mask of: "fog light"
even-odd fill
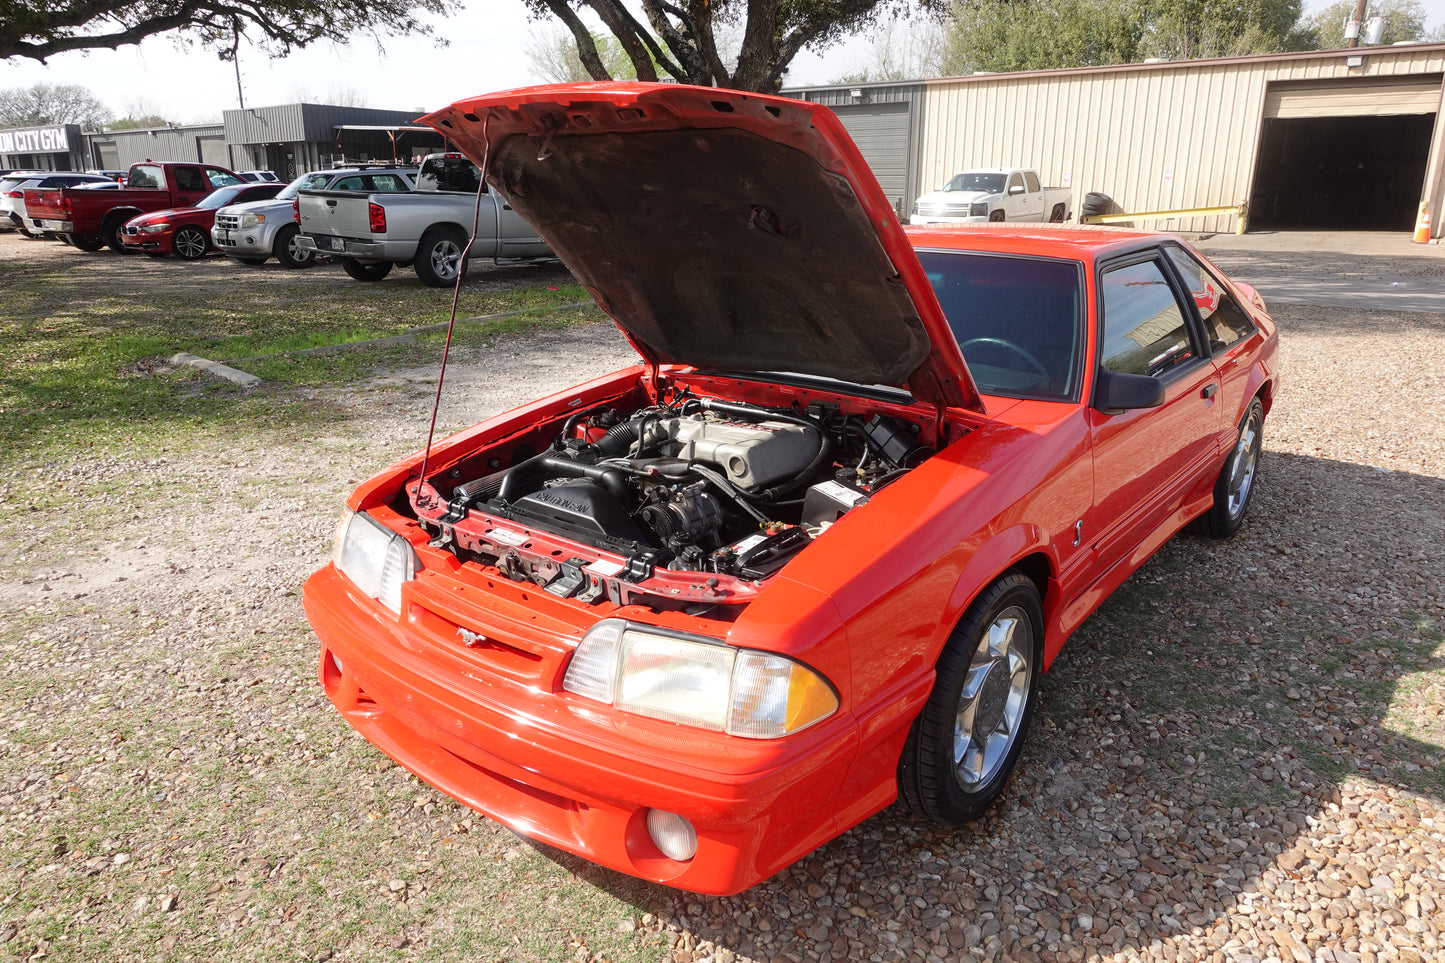
[[[696,833],[689,821],[680,815],[660,810],[649,810],[647,814],[647,826],[651,839],[658,849],[671,859],[682,861],[690,860],[695,854],[697,847]]]

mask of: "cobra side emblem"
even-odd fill
[[[486,644],[488,640],[483,634],[471,631],[464,628],[458,627],[456,634],[458,639],[464,644],[469,647],[477,647]]]

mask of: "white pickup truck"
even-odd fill
[[[302,190],[298,196],[300,234],[295,242],[299,248],[339,257],[347,274],[360,281],[377,281],[388,275],[394,264],[411,264],[422,281],[437,288],[454,284],[475,222],[477,235],[469,256],[499,259],[551,259],[552,251],[506,201],[483,184],[476,166],[459,153],[432,154],[423,159],[413,193],[367,193],[358,191]]]
[[[1069,217],[1070,189],[1065,187],[1043,187],[1036,170],[1020,168],[971,169],[958,173],[936,191],[918,197],[910,222],[915,225],[975,223],[994,221],[1036,221],[1065,222]]]

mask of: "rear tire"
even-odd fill
[[[343,258],[341,261],[343,268],[349,276],[356,280],[364,282],[374,282],[382,280],[392,271],[393,264],[387,261],[372,263],[363,263],[354,258]]]
[[[457,283],[458,276],[464,273],[463,253],[466,247],[466,239],[461,231],[450,227],[430,229],[420,240],[413,264],[416,274],[427,285],[440,288],[451,287]]]
[[[100,237],[102,243],[116,253],[127,253],[123,244],[120,233],[122,228],[129,217],[125,215],[109,215],[103,222]]]
[[[312,267],[316,262],[316,255],[314,251],[299,248],[296,243],[299,233],[299,225],[291,224],[280,228],[273,243],[273,253],[280,263],[288,269],[298,269]]]
[[[104,242],[101,238],[87,235],[71,234],[67,236],[71,245],[83,251],[90,252],[97,252],[104,246]]]
[[[1211,538],[1222,539],[1232,537],[1243,525],[1257,481],[1260,454],[1262,449],[1262,431],[1264,411],[1261,401],[1255,397],[1240,424],[1239,437],[1233,450],[1222,467],[1214,487],[1213,504],[1209,511],[1194,521],[1193,528],[1197,533]]]
[[[985,589],[971,604],[949,638],[938,661],[933,691],[913,724],[898,765],[899,796],[917,814],[937,822],[958,825],[981,816],[1002,791],[1022,749],[1037,702],[1043,650],[1043,618],[1039,593],[1031,579],[1019,572],[1009,572]]]
[[[259,266],[264,264],[268,259],[264,257],[257,258],[255,257],[239,257],[235,259],[244,264],[250,266]]]
[[[1066,216],[1066,209],[1064,204],[1057,204],[1052,208],[1049,220],[1052,223],[1064,223]]]

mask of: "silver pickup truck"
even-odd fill
[[[296,221],[294,207],[300,191],[324,189],[373,193],[384,192],[410,192],[418,172],[416,167],[370,165],[364,168],[352,167],[310,172],[302,175],[281,191],[274,199],[229,206],[218,210],[211,232],[212,241],[216,248],[248,265],[261,265],[272,255],[286,268],[306,268],[316,264],[315,250],[301,250],[297,243],[299,227]]]
[[[501,259],[537,259],[553,257],[549,248],[510,206],[482,183],[477,168],[460,153],[432,154],[423,160],[413,194],[396,194],[304,190],[299,193],[300,249],[338,256],[349,276],[361,281],[377,281],[388,275],[393,265],[411,263],[421,281],[438,288],[454,284],[475,221],[476,239],[468,256]]]

